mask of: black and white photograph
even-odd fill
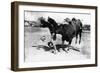
[[[91,34],[91,22],[90,24],[91,18],[91,14],[89,13],[81,13],[63,12],[55,12],[37,11],[31,11],[25,10],[24,13],[24,36],[25,58],[25,62],[40,62],[40,61],[44,62],[51,61],[49,62],[58,61],[62,61],[75,60],[79,60],[90,59],[91,57],[91,48],[90,44],[91,42],[90,38]]]
[[[36,3],[18,2],[18,4],[16,3],[15,12],[14,10],[15,17],[12,15],[14,22],[12,22],[12,30],[13,36],[12,34],[14,45],[14,50],[12,47],[12,67],[14,62],[14,67],[19,69],[16,70],[30,70],[49,69],[66,68],[79,67],[96,66],[97,64],[97,7],[93,6],[70,5],[58,4],[52,4],[40,3]]]

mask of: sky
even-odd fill
[[[82,21],[83,25],[88,24],[90,25],[91,19],[91,14],[87,13],[78,13],[64,12],[63,13],[57,12],[43,12],[37,11],[39,12],[35,11],[25,11],[25,20],[33,21],[37,21],[38,18],[43,16],[46,20],[48,17],[48,16],[56,20],[56,22],[61,23],[63,23],[65,18],[70,18],[71,20],[74,16],[76,19],[80,19]]]

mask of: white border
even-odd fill
[[[75,65],[90,64],[95,64],[95,39],[92,38],[95,38],[95,11],[92,9],[84,9],[70,8],[66,8],[54,7],[50,7],[36,6],[19,5],[19,53],[18,58],[19,56],[19,62],[18,60],[19,64],[19,68],[26,68],[30,67],[28,68],[32,67],[32,68],[36,67],[40,67],[55,66],[70,65]],[[59,62],[47,62],[43,63],[43,62],[25,63],[24,60],[24,10],[30,10],[35,11],[33,10],[38,11],[51,11],[60,12],[58,11],[63,12],[68,12],[66,11],[73,12],[88,13],[92,14],[91,15],[91,59],[82,60],[74,61],[76,60],[72,61],[69,61],[65,62],[67,61]]]

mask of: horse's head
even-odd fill
[[[43,28],[48,27],[49,23],[44,19],[46,18],[40,17],[39,20],[41,24],[40,27],[45,27]]]
[[[67,25],[70,25],[71,23],[71,19],[67,18],[63,20],[65,21],[63,22],[67,22]]]
[[[71,23],[72,21],[73,26],[74,25],[77,23],[77,19],[76,18],[72,18]]]
[[[64,19],[65,22],[69,23],[71,20],[68,18]]]
[[[83,25],[80,19],[77,20],[79,25],[80,25],[80,29],[82,32]]]
[[[77,19],[76,18],[72,18],[72,21],[77,21]]]

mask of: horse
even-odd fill
[[[80,24],[77,23],[77,24],[75,24],[73,23],[75,18],[72,19],[72,21],[68,18],[66,20],[68,23],[67,24],[60,24],[59,26],[58,23],[53,18],[48,17],[48,22],[53,25],[52,26],[54,30],[52,37],[53,37],[53,40],[56,40],[56,34],[59,34],[62,35],[62,44],[63,46],[60,46],[62,48],[62,50],[64,50],[66,52],[65,47],[64,47],[64,41],[66,41],[70,43],[68,45],[71,45],[72,39],[73,39],[73,37],[79,38],[77,37],[79,33],[81,35],[81,32],[79,32],[81,30]],[[56,45],[57,50],[59,51]],[[75,50],[74,47],[73,48]],[[73,23],[73,24],[72,24]],[[81,36],[80,36],[81,37]],[[80,38],[81,39],[81,38]],[[77,40],[77,39],[76,39]]]
[[[46,26],[49,30],[51,35],[51,39],[55,39],[54,35],[55,31],[55,26],[52,24],[48,22],[43,18],[43,17],[39,19],[41,24],[40,27],[44,27],[45,28]],[[53,36],[53,37],[52,38],[52,36]]]
[[[81,43],[81,39],[82,27],[82,23],[79,19],[77,20],[74,18],[73,17],[71,21],[68,21],[68,24],[61,24],[59,25],[57,30],[56,31],[57,34],[61,34],[62,36],[62,45],[64,45],[64,41],[67,41],[69,46],[69,47],[73,47],[71,48],[75,50],[74,47],[71,46],[72,40],[75,36],[76,38],[76,44],[77,42],[78,34],[80,39],[79,40],[79,45]],[[78,51],[77,49],[76,51]],[[68,50],[69,50],[69,49],[68,48]]]
[[[68,24],[61,24],[59,25],[57,23],[53,18],[48,17],[48,22],[43,19],[40,20],[41,24],[43,24],[42,27],[48,27],[50,31],[53,40],[56,40],[56,34],[59,34],[62,35],[62,45],[64,45],[64,41],[67,41],[68,42],[69,47],[72,47],[70,46],[72,42],[73,37],[76,37],[76,43],[77,43],[78,34],[80,36],[80,41],[79,42],[81,42],[82,24],[80,20],[77,20],[77,22],[76,22],[76,19],[74,18],[71,21],[68,21]],[[63,46],[61,47],[66,52],[65,49]],[[74,47],[73,47],[74,48]],[[68,49],[69,50],[69,49]],[[75,49],[74,50],[75,50]]]
[[[76,37],[76,42],[74,43],[77,43],[78,36],[79,34],[79,45],[81,42],[81,40],[82,28],[83,25],[80,19],[78,19],[72,18],[72,22],[71,20],[73,26],[74,26],[75,33]]]

